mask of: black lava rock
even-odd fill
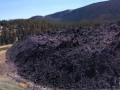
[[[91,27],[80,28],[72,29],[64,29],[53,31],[46,32],[42,32],[36,35],[30,35],[21,40],[16,43],[8,50],[6,54],[7,62],[12,63],[14,64],[17,70],[17,73],[24,78],[32,81],[37,84],[47,86],[62,88],[66,89],[79,90],[86,89],[84,90],[93,89],[120,89],[120,34],[120,26],[116,23],[110,23],[108,24],[101,25],[97,26],[94,26],[97,28]]]

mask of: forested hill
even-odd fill
[[[7,20],[0,21],[0,45],[12,44],[13,43],[17,41],[22,39],[24,37],[28,35],[32,35],[38,33],[40,33],[42,31],[57,30],[59,29],[74,28],[85,27],[93,25],[94,27],[94,25],[98,25],[103,23],[110,22],[108,19],[108,21],[106,20],[101,21],[97,20],[86,20],[78,22],[70,23],[71,22],[66,23],[60,22],[54,22],[46,20],[40,19],[20,19],[16,20],[12,20],[6,21]]]
[[[7,20],[0,21],[0,45],[4,45],[14,43],[14,42],[19,40],[23,38],[25,36],[41,32],[42,31],[55,30],[63,28],[67,28],[78,27],[82,25],[83,23],[85,26],[85,22],[71,23],[66,23],[52,22],[45,20],[38,19],[40,20],[38,20],[34,19],[36,20],[30,19],[20,19],[16,20],[12,20],[6,21]],[[92,24],[88,22],[87,22],[86,24]]]
[[[91,4],[84,7],[72,10],[66,10],[61,12],[53,13],[55,14],[46,15],[44,18],[44,19],[61,21],[66,22],[82,21],[83,20],[97,20],[95,19],[100,20],[116,20],[120,19],[120,0],[111,0],[107,1],[101,2]]]
[[[52,29],[53,30],[63,26],[60,25],[60,24],[52,22],[49,22],[45,20],[35,20],[25,19],[27,20],[20,19],[22,20],[18,19],[20,20],[14,20],[4,21],[6,20],[0,21],[0,45],[11,44],[9,43],[14,43],[14,42],[19,40],[25,36],[32,34],[37,33],[44,30],[50,30]]]

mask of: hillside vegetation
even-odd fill
[[[39,16],[41,17],[40,18],[47,20],[57,21],[66,22],[78,22],[84,20],[120,20],[120,0],[109,0],[107,1],[99,2],[95,3],[79,8],[72,10],[67,10],[59,12],[53,13],[54,14],[47,15],[44,17]],[[33,16],[35,17],[31,17],[34,19],[39,19],[38,16]]]
[[[3,45],[12,44],[19,40],[23,39],[22,38],[27,36],[28,35],[32,35],[38,33],[40,33],[42,31],[47,31],[56,30],[64,28],[73,28],[86,26],[90,26],[96,24],[105,23],[110,21],[103,20],[105,21],[101,20],[103,21],[93,20],[86,20],[74,23],[68,23],[56,22],[52,22],[45,20],[37,19],[39,20],[34,19],[36,20],[32,19],[28,19],[24,20],[23,19],[19,20],[14,20],[4,21],[6,20],[0,21],[0,45]]]
[[[76,21],[89,20],[97,20],[95,19],[102,20],[120,20],[120,15],[119,17],[120,13],[120,0],[110,0],[108,1],[100,2],[92,4],[89,5],[84,7],[73,10],[73,11],[66,14],[61,17],[62,20],[65,21],[70,21],[68,22],[72,21]]]

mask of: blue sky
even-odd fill
[[[22,18],[29,18],[36,15],[44,15],[42,16],[49,14],[56,13],[54,12],[62,11],[68,9],[74,9],[85,6],[89,4],[91,4],[96,2],[107,1],[105,0],[0,0],[0,12],[1,10],[0,16],[0,20],[18,19],[19,17],[19,19]]]

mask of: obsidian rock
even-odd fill
[[[31,81],[39,85],[41,85],[55,87],[67,89],[78,90],[86,89],[84,90],[91,89],[120,89],[120,37],[119,32],[120,34],[120,26],[115,23],[106,24],[97,26],[96,26],[95,30],[93,27],[88,27],[72,29],[62,29],[54,31],[48,31],[33,35],[30,35],[17,42],[8,50],[6,54],[7,62],[9,63],[13,63],[17,69],[17,73],[22,77]],[[115,27],[115,31],[113,28],[110,27]]]

